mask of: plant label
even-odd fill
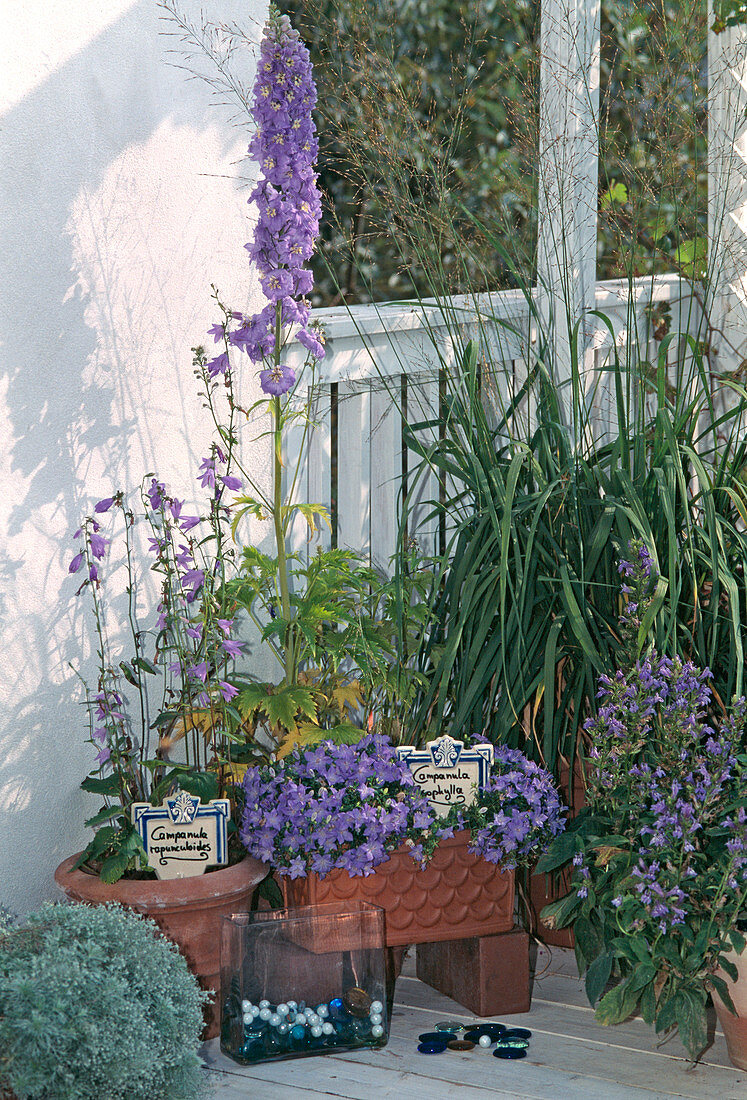
[[[398,747],[397,753],[410,769],[416,782],[428,799],[432,807],[439,817],[445,817],[452,806],[468,806],[474,803],[478,789],[486,782],[493,760],[493,746],[489,744],[477,744],[466,750],[463,742],[445,735],[425,745],[425,749],[416,749],[410,746]]]
[[[135,803],[132,807],[132,821],[140,836],[150,864],[160,880],[194,877],[202,874],[208,866],[227,864],[227,823],[230,813],[230,802],[226,799],[216,799],[207,804],[202,804],[199,798],[180,789],[173,797],[167,798],[162,806],[156,808],[148,803]]]

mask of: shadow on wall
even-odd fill
[[[3,291],[0,327],[4,349],[0,372],[0,414],[5,442],[0,459],[0,542],[0,618],[3,634],[5,700],[0,745],[0,901],[21,912],[51,893],[47,872],[82,839],[83,797],[77,787],[93,756],[82,740],[81,688],[70,666],[94,668],[82,648],[83,624],[66,573],[73,529],[94,498],[120,485],[136,487],[149,469],[182,488],[189,484],[208,436],[193,389],[190,348],[211,323],[210,280],[240,308],[248,307],[248,264],[242,246],[249,232],[238,166],[248,135],[227,125],[227,113],[212,109],[210,88],[165,63],[166,43],[155,0],[141,0],[32,91],[2,118],[3,196],[7,220],[0,257]],[[250,30],[246,4],[213,0],[221,18],[235,18]],[[265,5],[253,5],[257,39]],[[189,2],[183,8],[198,17],[199,5]]]

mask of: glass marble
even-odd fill
[[[371,1029],[371,1034],[375,1039],[381,1038],[384,1034],[384,1027],[380,1024],[375,1024]]]
[[[443,1054],[446,1050],[446,1043],[424,1042],[417,1046],[418,1052],[422,1054]]]
[[[369,1014],[379,1014],[383,1013],[383,1003],[378,1000],[373,1000],[370,1006]]]
[[[320,1018],[325,1019],[329,1016],[329,1008],[327,1004],[322,1003],[316,1007],[316,1013]]]
[[[485,1048],[489,1048],[492,1044],[494,1040],[492,1038],[489,1034],[483,1034],[479,1036],[477,1041],[479,1046]]]

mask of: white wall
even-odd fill
[[[254,167],[243,158],[249,134],[232,123],[230,110],[214,105],[208,85],[169,65],[175,41],[164,36],[157,0],[8,0],[4,8],[0,90],[3,230],[1,243],[0,474],[0,621],[3,674],[0,688],[0,902],[20,914],[56,893],[51,874],[59,860],[83,846],[83,821],[97,804],[78,790],[93,757],[85,733],[80,687],[70,664],[92,673],[87,615],[72,595],[76,586],[67,574],[72,532],[95,500],[120,486],[137,487],[144,472],[156,469],[177,495],[190,497],[197,465],[210,438],[193,387],[190,347],[205,340],[206,329],[218,318],[209,298],[211,281],[240,309],[257,305],[257,291],[243,244],[251,235],[246,195]],[[237,20],[259,40],[265,0],[184,0],[182,10],[194,18]],[[246,57],[246,77],[251,81],[254,59]]]

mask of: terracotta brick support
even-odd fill
[[[437,943],[418,944],[417,949],[417,978],[453,999],[480,1017],[527,1012],[530,1008],[529,965],[529,937],[525,931],[515,928],[512,932]]]

